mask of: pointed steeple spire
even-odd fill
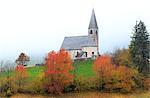
[[[93,8],[92,13],[90,21],[88,29],[89,27],[89,29],[92,28],[97,28],[98,30],[98,27],[95,14],[95,13]]]

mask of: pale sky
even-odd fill
[[[88,35],[88,27],[91,15],[92,8],[94,8],[99,28],[100,50],[100,54],[112,51],[116,48],[127,47],[131,41],[130,36],[132,36],[133,28],[137,20],[142,20],[147,27],[148,32],[150,32],[150,0],[0,0],[0,61],[5,59],[10,60],[15,60],[20,53],[23,52],[27,53],[30,56],[34,56],[38,55],[44,56],[48,52],[52,50],[59,50],[65,36]]]

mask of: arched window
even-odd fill
[[[85,52],[85,56],[87,57],[87,52]]]
[[[76,57],[80,56],[79,55],[79,52],[77,51]]]
[[[93,34],[92,30],[90,30],[90,34]]]

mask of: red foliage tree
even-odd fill
[[[127,92],[131,91],[132,87],[134,86],[134,82],[132,78],[133,76],[134,78],[134,74],[133,70],[123,65],[119,66],[121,65],[117,66],[112,64],[111,57],[107,55],[103,55],[99,57],[95,60],[94,65],[94,69],[96,72],[100,80],[100,87],[101,89],[114,90],[119,90],[123,92]]]
[[[17,65],[16,67],[16,71],[21,73],[21,72],[25,71],[25,67],[22,65]]]
[[[100,88],[103,89],[106,82],[106,81],[110,80],[111,76],[112,69],[113,71],[115,67],[112,65],[111,61],[111,57],[107,55],[103,55],[99,57],[95,60],[94,65],[94,67],[93,67],[95,71],[100,79]]]
[[[57,92],[57,94],[62,92],[63,91],[65,86],[69,84],[73,80],[73,76],[70,72],[73,70],[72,61],[69,54],[64,50],[63,49],[58,52],[55,52],[53,51],[49,53],[48,54],[45,60],[46,68],[45,74],[46,80],[45,87],[47,91],[47,92],[56,94]]]
[[[18,87],[18,89],[22,89],[20,88],[23,87],[25,83],[26,78],[27,80],[28,75],[26,69],[23,65],[17,65],[16,68],[16,79]]]
[[[105,77],[105,78],[111,75],[111,71],[114,70],[115,66],[113,65],[112,65],[111,61],[111,57],[107,55],[103,55],[99,57],[95,60],[94,65],[94,69],[99,76],[101,77]]]

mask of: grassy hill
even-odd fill
[[[95,74],[92,67],[93,67],[93,61],[91,60],[87,60],[85,61],[77,61],[73,62],[74,69],[73,74],[74,74],[78,77],[83,77],[88,78],[94,76]],[[38,77],[44,70],[44,66],[37,66],[33,67],[28,67],[27,70],[28,74],[30,78]],[[6,76],[15,73],[13,72],[15,71],[10,71],[12,72],[5,72],[1,73],[0,77],[1,76],[5,77]]]
[[[89,60],[85,61],[77,61],[73,63],[74,69],[73,74],[76,74],[77,77],[88,77],[86,78],[94,76],[95,74],[92,67],[93,63],[93,61],[92,60]],[[40,73],[41,75],[44,70],[44,66],[34,66],[36,67],[31,67],[27,68],[28,73],[30,77],[36,77],[40,75]]]
[[[88,60],[84,61],[77,61],[73,63],[74,69],[75,69],[74,72],[78,77],[84,77],[88,78],[94,76],[95,76],[95,74],[93,68],[93,60]]]

